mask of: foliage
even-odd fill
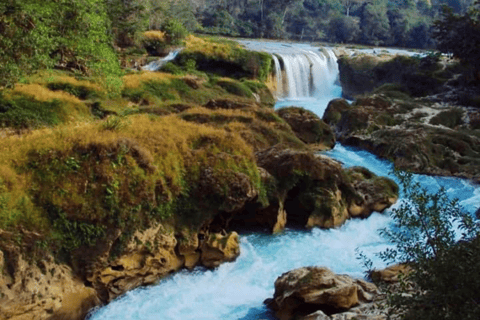
[[[435,21],[433,36],[437,42],[437,47],[440,51],[451,54],[473,67],[475,71],[480,70],[480,52],[478,48],[480,44],[480,8],[479,10],[480,2],[476,1],[474,6],[465,14],[455,14],[452,9],[448,7],[444,7],[439,20]]]
[[[38,2],[33,0],[10,0],[0,3],[0,86],[11,86],[18,78],[39,68],[50,68],[54,66],[76,70],[82,73],[101,76],[118,75],[120,71],[116,56],[110,44],[110,39],[108,35],[109,23],[104,2],[100,0],[77,1],[73,3],[67,0]]]
[[[168,42],[173,45],[180,45],[188,34],[188,31],[183,24],[179,21],[175,19],[169,19],[163,24],[162,28],[166,35],[167,39]]]
[[[408,294],[403,291],[391,294],[388,301],[394,313],[403,315],[405,319],[478,319],[480,312],[480,297],[479,292],[480,280],[477,274],[477,269],[480,265],[480,245],[479,236],[480,228],[471,215],[463,211],[456,200],[450,200],[444,188],[433,195],[414,182],[410,173],[395,172],[403,187],[405,199],[398,208],[392,210],[393,226],[380,232],[396,247],[380,252],[380,257],[387,262],[406,263],[414,269],[404,280],[412,283],[414,290]]]

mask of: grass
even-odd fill
[[[262,195],[266,194],[255,162],[254,151],[277,143],[304,147],[287,126],[271,109],[258,107],[254,103],[253,93],[270,102],[273,98],[264,84],[259,80],[223,78],[219,75],[200,73],[197,69],[197,60],[190,59],[179,75],[162,72],[134,72],[111,80],[119,85],[110,93],[109,85],[93,78],[79,78],[73,74],[56,71],[42,72],[25,79],[12,89],[0,94],[0,124],[6,127],[35,129],[18,136],[11,136],[0,140],[0,229],[18,232],[18,225],[29,230],[39,232],[52,250],[70,257],[76,248],[93,246],[114,229],[121,230],[126,242],[129,235],[156,222],[161,222],[173,228],[185,227],[193,231],[221,210],[232,210],[232,200],[253,189]],[[189,37],[187,41],[187,49],[243,66],[250,57],[258,63],[268,61],[256,53],[251,54],[234,42]],[[244,110],[210,110],[200,107],[211,100],[221,98],[248,105]],[[242,72],[260,80],[260,70],[253,71],[252,65]]]
[[[152,117],[145,115],[132,115],[124,125],[106,130],[105,122],[85,124],[77,127],[65,126],[54,129],[37,130],[20,138],[12,137],[0,140],[0,228],[9,230],[20,224],[41,233],[51,241],[61,241],[60,246],[66,251],[82,245],[91,245],[92,238],[103,234],[102,228],[138,229],[152,221],[173,218],[177,223],[194,228],[223,208],[227,209],[229,205],[228,199],[232,196],[229,185],[238,179],[238,174],[243,174],[257,190],[261,188],[260,177],[256,166],[252,147],[235,132],[184,121],[176,116]],[[217,188],[207,191],[199,187],[206,171]],[[196,210],[200,206],[204,210]]]

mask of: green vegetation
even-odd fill
[[[456,108],[452,108],[452,109],[444,111],[441,112],[436,115],[430,120],[430,124],[437,125],[443,125],[449,127],[449,128],[453,128],[460,125],[464,123],[463,118],[465,111],[462,109]]]
[[[435,22],[435,29],[433,35],[437,42],[437,47],[440,51],[451,54],[460,59],[471,68],[472,76],[479,80],[476,74],[480,69],[480,55],[478,51],[478,47],[480,42],[480,23],[479,19],[480,15],[480,2],[476,0],[468,12],[460,14],[450,7],[444,7],[440,19]]]
[[[398,291],[391,292],[388,297],[388,303],[393,314],[401,315],[403,319],[477,319],[480,315],[480,297],[479,292],[480,280],[476,273],[480,265],[480,228],[471,215],[463,211],[456,200],[449,200],[444,189],[432,195],[412,181],[412,174],[397,172],[396,174],[402,183],[404,195],[407,200],[391,213],[396,224],[380,233],[396,246],[381,253],[379,257],[388,262],[409,264],[413,271],[404,277]],[[457,225],[461,234],[457,238],[456,231]]]

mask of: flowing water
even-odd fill
[[[177,49],[172,51],[166,56],[153,61],[146,65],[141,68],[142,70],[147,71],[156,71],[160,70],[162,66],[166,64],[168,62],[174,60],[177,56],[181,49]]]
[[[214,270],[197,269],[192,272],[183,271],[163,280],[157,285],[133,290],[106,306],[95,311],[90,319],[175,320],[215,320],[238,319],[246,320],[275,319],[263,305],[264,300],[273,296],[275,279],[283,273],[302,266],[327,266],[335,272],[358,277],[363,277],[362,265],[356,259],[355,248],[359,249],[372,259],[376,267],[383,267],[384,263],[374,255],[390,245],[378,235],[377,230],[388,226],[391,222],[387,210],[384,214],[376,213],[364,220],[349,220],[340,228],[328,230],[315,229],[308,231],[287,230],[279,235],[253,234],[241,234],[241,256],[234,262],[226,263]],[[336,84],[338,71],[332,51],[328,49],[319,49],[305,44],[299,45],[245,41],[245,45],[254,50],[263,50],[274,54],[275,70],[280,91],[277,107],[292,105],[305,107],[322,116],[328,101],[341,95],[341,88]],[[472,212],[480,206],[480,189],[463,180],[415,175],[415,179],[434,193],[442,185],[451,197],[459,198],[466,210]],[[389,175],[392,169],[391,164],[380,160],[368,152],[355,150],[339,144],[326,154],[343,162],[345,166],[361,165],[380,175]]]

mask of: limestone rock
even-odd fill
[[[185,257],[177,255],[176,251],[177,241],[172,232],[168,232],[162,225],[157,225],[135,234],[132,241],[127,245],[124,251],[118,258],[113,261],[108,261],[108,257],[102,261],[101,259],[95,264],[87,278],[102,295],[103,300],[109,301],[134,288],[143,285],[151,284],[172,272],[180,269],[185,264]]]
[[[400,276],[405,276],[413,270],[407,265],[403,264],[396,264],[386,268],[382,270],[373,270],[370,274],[371,279],[376,282],[380,282],[395,283],[400,281]]]
[[[221,263],[225,262],[234,261],[238,257],[240,253],[240,249],[238,235],[236,232],[231,232],[225,235],[218,233],[210,234],[207,240],[202,244],[201,251],[201,263],[205,266],[209,268],[213,268],[218,267]]]
[[[381,212],[395,203],[398,198],[399,188],[393,180],[383,177],[379,177],[363,167],[352,167],[345,170],[350,179],[352,185],[356,192],[356,197],[350,204],[348,210],[351,217],[356,217],[365,218],[371,215],[372,211]]]
[[[376,286],[361,280],[357,280],[345,275],[337,275],[328,269],[321,267],[305,267],[286,272],[275,281],[275,291],[274,298],[268,302],[268,306],[275,311],[276,316],[281,320],[287,320],[304,317],[310,314],[315,320],[316,318],[311,314],[318,310],[330,314],[345,311],[359,304],[372,301],[374,296],[377,292]],[[318,314],[322,320],[323,315]]]
[[[299,107],[289,107],[285,108],[281,108],[276,113],[289,124],[299,139],[308,144],[316,144],[318,149],[330,149],[334,147],[335,143],[335,136],[331,128],[318,117],[317,115],[310,111]]]
[[[14,247],[3,248],[10,265],[8,270],[0,270],[0,305],[0,319],[14,319],[18,320],[29,319],[83,319],[91,308],[99,304],[100,302],[95,289],[87,286],[73,275],[72,269],[68,266],[56,264],[51,256],[44,256],[35,264],[28,263]]]

